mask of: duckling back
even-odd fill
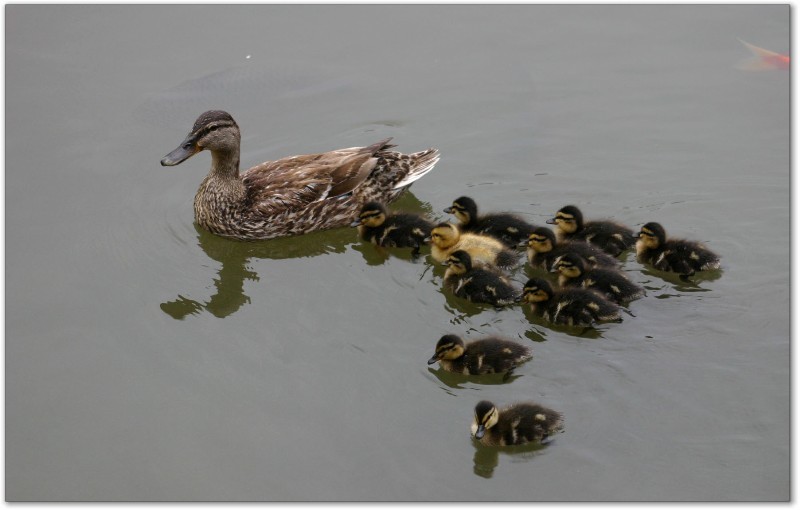
[[[591,269],[577,277],[562,280],[564,286],[577,286],[598,291],[616,303],[623,303],[640,298],[644,295],[644,289],[630,280],[621,271],[614,269],[605,267]]]

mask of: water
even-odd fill
[[[790,498],[790,89],[788,72],[747,73],[734,68],[748,54],[737,38],[786,54],[790,43],[789,5],[559,6],[10,6],[6,8],[6,499],[11,500],[286,500],[785,501]],[[441,289],[442,268],[400,253],[381,254],[346,229],[260,243],[233,243],[194,228],[191,202],[210,160],[204,153],[175,168],[162,168],[158,161],[181,141],[198,114],[213,107],[229,110],[243,130],[243,167],[286,155],[368,144],[390,135],[405,153],[436,146],[442,161],[396,207],[448,219],[442,211],[457,196],[470,194],[484,211],[509,209],[539,224],[567,203],[579,204],[589,217],[611,217],[634,227],[658,220],[674,235],[705,241],[723,256],[723,270],[691,285],[653,273],[628,256],[623,267],[649,294],[630,305],[632,317],[585,334],[546,326],[518,306],[500,311],[464,303]],[[544,447],[500,451],[479,447],[468,437],[474,404],[483,398],[502,404],[531,398],[565,413],[566,432]],[[444,332],[473,338],[496,333],[533,346],[534,358],[507,381],[455,378],[425,364]],[[519,268],[512,276],[520,284],[530,274]]]

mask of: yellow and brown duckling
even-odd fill
[[[555,233],[550,229],[543,226],[534,230],[526,242],[528,263],[533,267],[551,271],[554,263],[557,258],[566,253],[577,253],[583,257],[594,267],[615,267],[619,264],[619,260],[613,257],[594,245],[580,240],[558,242]]]
[[[516,367],[532,358],[531,350],[527,347],[512,341],[494,337],[489,337],[466,343],[457,335],[449,334],[441,337],[436,345],[435,353],[428,361],[429,365],[439,362],[440,366],[443,370],[469,375],[476,375],[511,372]]]
[[[162,166],[174,166],[203,150],[211,151],[211,169],[199,188],[194,200],[195,222],[216,235],[243,240],[256,240],[303,234],[319,230],[346,226],[368,201],[390,202],[397,198],[409,185],[433,169],[439,158],[438,150],[429,149],[411,154],[403,154],[391,150],[390,138],[365,147],[355,147],[308,155],[299,155],[259,164],[240,174],[240,129],[229,113],[218,110],[205,112],[197,119],[188,136],[180,145],[161,160]]]
[[[357,219],[350,225],[357,227],[361,238],[378,246],[385,247],[413,247],[412,254],[418,255],[420,246],[425,245],[424,241],[430,234],[434,224],[420,215],[409,213],[395,213],[389,214],[385,206],[379,202],[372,201],[364,205]]]
[[[498,239],[508,247],[517,247],[521,241],[525,240],[536,227],[516,215],[508,213],[498,213],[479,215],[477,205],[473,199],[466,196],[462,196],[453,201],[452,205],[444,210],[445,213],[453,214],[459,221],[459,228],[464,232],[470,232],[487,235]]]
[[[676,239],[668,239],[664,229],[659,223],[651,222],[644,225],[639,232],[636,247],[637,259],[640,263],[652,265],[657,270],[679,273],[681,278],[685,280],[697,271],[716,269],[720,268],[720,260],[718,256],[699,242]]]
[[[521,301],[530,304],[534,312],[553,324],[582,327],[588,327],[601,322],[621,322],[620,309],[618,305],[612,302],[596,291],[582,288],[566,288],[554,290],[549,281],[541,278],[532,278],[524,285]]]
[[[561,414],[553,410],[532,402],[519,402],[499,410],[491,401],[479,401],[475,408],[473,422],[471,426],[472,435],[484,445],[489,446],[511,446],[532,443],[539,443],[556,433],[564,431],[564,422]]]
[[[489,236],[470,233],[462,233],[458,227],[451,223],[442,222],[432,229],[430,237],[431,247],[431,256],[438,262],[444,262],[450,254],[458,250],[463,250],[468,252],[475,263],[492,264],[505,269],[514,266],[518,261],[517,253],[506,248],[503,243]]]
[[[605,267],[591,268],[584,258],[574,253],[569,253],[561,256],[554,264],[552,271],[559,273],[559,284],[563,287],[581,287],[598,291],[616,303],[624,303],[642,297],[645,293],[643,288],[628,279],[626,275],[614,268]]]
[[[444,278],[444,286],[457,296],[476,303],[487,303],[498,307],[514,303],[519,293],[505,276],[493,267],[488,265],[474,266],[470,254],[463,250],[457,250],[448,256],[447,260],[443,264],[448,266]]]
[[[582,213],[575,205],[568,205],[560,209],[553,218],[546,220],[546,224],[555,224],[559,241],[570,240],[581,240],[595,245],[614,257],[618,256],[624,251],[634,246],[635,240],[633,230],[619,223],[607,220],[584,221]]]

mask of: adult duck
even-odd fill
[[[391,150],[390,137],[366,147],[346,148],[323,153],[293,156],[262,163],[239,174],[241,130],[229,113],[214,109],[199,116],[186,139],[160,161],[163,166],[174,166],[203,150],[211,151],[211,169],[199,187],[194,202],[195,220],[199,225],[217,235],[242,240],[260,240],[301,234],[348,225],[366,203],[371,201],[390,202],[397,198],[409,185],[429,172],[439,160],[439,151],[433,148],[411,154],[403,154]]]

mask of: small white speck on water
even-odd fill
[[[249,54],[244,58],[249,59],[251,58],[251,55]]]

